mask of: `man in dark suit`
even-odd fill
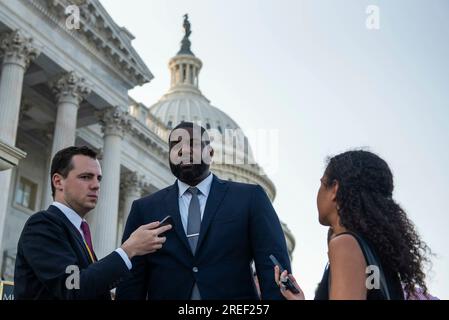
[[[129,273],[132,266],[130,259],[138,255],[150,254],[161,248],[166,238],[157,236],[168,229],[172,226],[159,227],[159,222],[143,225],[130,235],[129,239],[119,248],[102,259],[98,261],[93,248],[89,227],[83,217],[90,211],[95,208],[99,194],[101,177],[101,168],[94,151],[86,147],[69,147],[58,152],[52,160],[51,171],[52,189],[54,201],[50,207],[31,216],[26,223],[19,240],[14,275],[15,284],[14,291],[15,299],[111,299],[110,291]]]
[[[117,299],[173,299],[178,300],[197,299],[259,299],[254,282],[251,264],[254,260],[260,285],[262,299],[283,299],[274,280],[273,267],[268,255],[274,254],[287,271],[291,268],[284,235],[278,218],[267,195],[260,186],[220,180],[208,171],[213,152],[206,129],[189,122],[183,122],[172,131],[169,138],[170,160],[171,171],[178,178],[175,184],[144,198],[134,201],[124,232],[124,241],[141,225],[154,221],[159,221],[169,214],[173,219],[173,230],[166,233],[167,240],[162,249],[149,256],[139,256],[132,259],[134,267],[130,275],[117,287]]]

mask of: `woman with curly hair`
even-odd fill
[[[322,178],[317,197],[317,203],[320,224],[331,227],[332,234],[329,238],[328,247],[329,262],[322,279],[317,289],[315,299],[321,300],[334,299],[404,299],[404,290],[408,296],[413,295],[417,286],[427,293],[423,268],[430,250],[419,237],[414,226],[404,211],[395,201],[392,196],[394,186],[392,173],[386,162],[378,156],[368,151],[357,150],[345,152],[329,159],[327,167]],[[285,272],[279,276],[279,269],[275,267],[275,280],[280,285],[282,294],[288,299],[304,299],[304,293],[294,294],[283,285],[289,276],[297,286],[293,277]]]

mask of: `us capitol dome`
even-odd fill
[[[255,160],[247,138],[237,123],[229,116],[218,108],[212,105],[199,89],[199,74],[203,65],[202,61],[191,52],[190,33],[190,25],[187,14],[184,18],[185,35],[181,43],[181,49],[169,62],[169,68],[171,75],[170,89],[161,97],[159,101],[150,107],[149,111],[165,126],[170,130],[183,121],[191,121],[204,127],[211,137],[211,144],[215,152],[211,166],[211,171],[221,179],[246,183],[257,184],[263,187],[272,203],[276,195],[276,190],[274,184]],[[295,246],[295,239],[285,223],[281,223],[286,237],[290,258]],[[161,137],[167,139],[166,133],[161,133]],[[231,157],[232,161],[226,161],[227,157]],[[278,215],[282,218],[282,213],[278,211]]]

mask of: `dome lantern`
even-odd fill
[[[171,86],[169,92],[182,91],[189,91],[193,93],[201,94],[199,87],[199,75],[202,65],[201,60],[196,57],[191,50],[191,44],[189,37],[192,32],[190,28],[190,24],[187,13],[186,15],[185,13],[183,26],[185,30],[185,34],[181,42],[181,48],[175,57],[172,58],[169,63],[169,67],[171,74]]]

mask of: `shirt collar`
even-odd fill
[[[64,214],[75,227],[79,230],[81,229],[81,224],[83,220],[74,210],[63,204],[55,201],[51,204],[61,210]]]
[[[197,185],[194,187],[198,188],[202,195],[208,197],[210,190],[213,178],[213,174],[211,173]],[[178,179],[177,181],[178,185],[179,192],[178,197],[182,197],[187,190],[188,188],[193,187],[183,182]]]

